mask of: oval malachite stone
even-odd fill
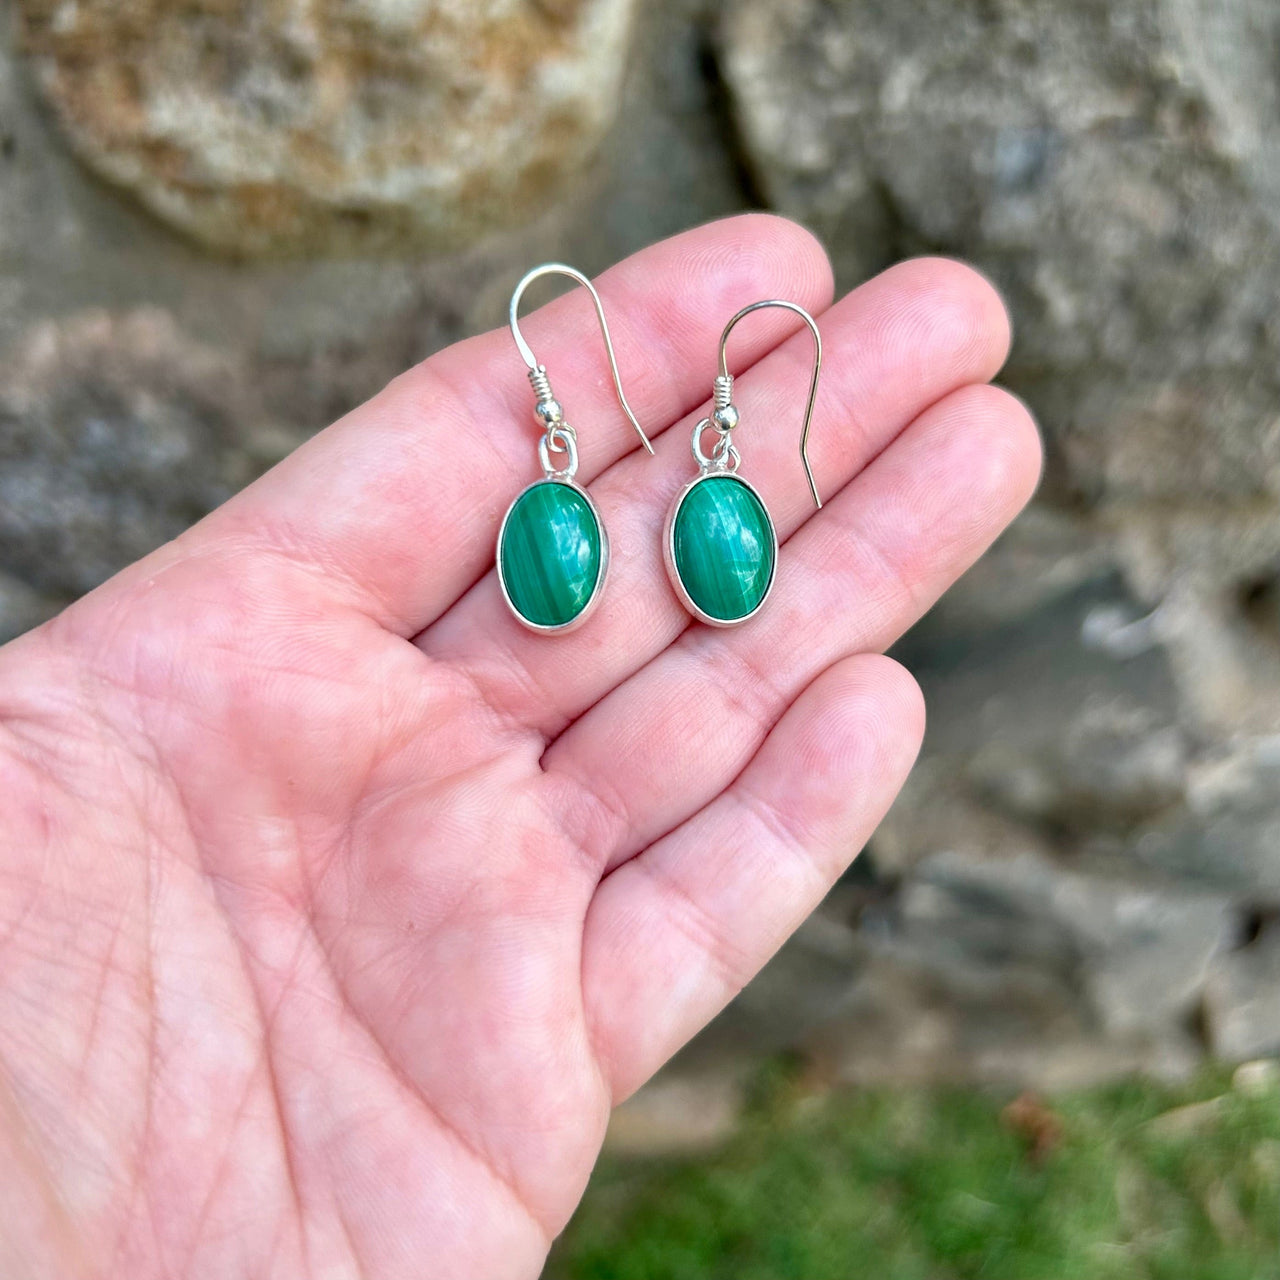
[[[759,607],[768,592],[775,569],[776,546],[771,520],[762,502],[749,486],[729,474],[708,477],[693,485],[682,500],[674,519],[672,552],[676,571],[688,596],[703,613],[720,622],[733,622],[746,617]]]
[[[589,603],[598,585],[602,563],[602,536],[599,522],[584,493],[570,485],[553,480],[533,485],[517,498],[507,517],[498,550],[499,566],[509,599],[520,616],[536,627],[563,627],[574,621]]]

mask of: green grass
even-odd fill
[[[693,1161],[603,1165],[546,1272],[549,1280],[1110,1280],[1280,1280],[1280,1087],[1233,1088],[1230,1074],[1218,1070],[1179,1090],[1138,1081],[1055,1098],[1047,1104],[1060,1135],[1047,1153],[1033,1153],[1031,1141],[1002,1114],[1007,1098],[961,1090],[878,1091],[808,1099],[784,1076],[769,1082],[738,1136],[714,1156]]]

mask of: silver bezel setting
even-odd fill
[[[563,634],[574,630],[584,624],[599,604],[609,569],[610,553],[608,534],[597,507],[587,490],[571,479],[553,476],[544,476],[527,485],[511,502],[500,524],[495,549],[495,566],[502,595],[507,607],[518,622],[528,630],[543,634]],[[501,549],[508,522],[514,509],[527,492],[546,484],[562,485],[573,490],[584,498],[598,528],[600,541],[600,564],[594,589],[584,606],[574,618],[564,624],[552,625],[540,625],[526,618],[518,609],[511,598],[502,565]]]
[[[726,470],[706,470],[697,476],[680,491],[669,508],[663,542],[665,563],[669,579],[678,598],[689,613],[703,623],[720,628],[731,628],[743,624],[758,614],[772,594],[777,576],[779,546],[774,522],[762,496],[756,488],[734,471]],[[707,614],[692,600],[682,580],[676,564],[674,546],[674,534],[677,515],[686,498],[699,484],[722,478],[729,479],[747,488],[760,503],[768,525],[772,547],[772,567],[769,581],[759,603],[751,612],[733,620],[718,619]]]

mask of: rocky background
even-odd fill
[[[738,208],[769,206],[805,220],[829,242],[844,288],[897,257],[926,250],[967,256],[1000,283],[1018,331],[1007,379],[1043,421],[1050,460],[1042,496],[1001,545],[900,647],[932,705],[927,750],[903,799],[842,886],[740,1002],[616,1121],[620,1148],[700,1141],[731,1123],[741,1082],[761,1056],[793,1050],[821,1082],[952,1078],[1056,1086],[1135,1069],[1179,1074],[1208,1053],[1234,1060],[1280,1053],[1280,111],[1280,8],[1265,0],[366,0],[10,0],[0,7],[0,634],[16,634],[182,528],[417,357],[502,318],[509,284],[531,262],[562,256],[593,272],[658,237]]]

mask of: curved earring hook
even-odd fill
[[[731,407],[730,402],[733,379],[729,372],[727,360],[727,344],[731,331],[745,317],[755,311],[772,307],[787,309],[799,315],[807,325],[813,337],[815,346],[815,359],[800,441],[800,454],[815,506],[820,509],[822,505],[808,456],[807,448],[821,369],[823,352],[820,332],[812,316],[800,305],[784,300],[767,300],[754,303],[742,309],[730,320],[722,334],[719,351],[720,375],[716,382],[716,409],[718,414]],[[729,429],[738,417],[734,411]]]
[[[548,263],[535,268],[526,274],[516,286],[509,308],[509,321],[511,332],[522,357],[529,369],[530,379],[539,398],[539,405],[555,405],[555,412],[546,424],[550,427],[559,422],[559,408],[551,394],[544,366],[540,365],[520,331],[518,319],[519,304],[528,285],[543,277],[552,274],[564,275],[586,288],[591,295],[599,322],[619,404],[649,453],[653,455],[653,447],[638,421],[625,396],[621,382],[615,354],[601,299],[589,279],[576,269],[561,263]]]

